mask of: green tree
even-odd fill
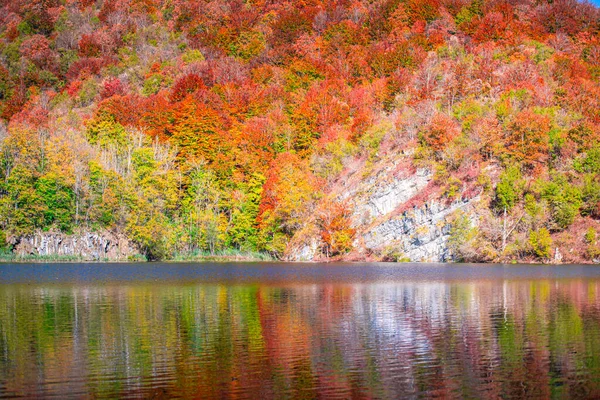
[[[600,173],[600,144],[596,144],[592,148],[588,149],[584,155],[574,160],[574,167],[576,171],[581,172],[592,173],[596,174]]]
[[[13,168],[9,177],[6,181],[7,192],[0,199],[0,212],[4,217],[5,223],[5,227],[9,227],[14,234],[23,234],[30,233],[36,229],[44,227],[46,220],[47,206],[37,190],[35,186],[35,177],[32,170],[21,165],[18,165]]]
[[[450,250],[455,261],[468,261],[477,252],[473,247],[478,232],[476,227],[474,227],[469,216],[462,211],[458,211],[454,217],[451,225],[450,234],[448,240],[448,247]]]
[[[262,187],[266,179],[262,174],[254,173],[244,188],[243,199],[238,206],[235,206],[231,212],[231,220],[228,231],[228,245],[236,247],[242,250],[256,251],[258,242],[258,230],[257,219],[262,191]]]
[[[495,199],[497,208],[501,210],[511,210],[519,200],[521,198],[523,190],[523,182],[520,169],[516,165],[511,165],[504,170],[500,176],[500,180],[496,188],[496,194]]]
[[[96,116],[86,123],[89,142],[93,144],[98,144],[102,146],[107,146],[110,144],[115,144],[120,146],[124,146],[128,140],[127,134],[124,127],[115,120],[114,116],[103,110],[101,110]]]
[[[529,243],[535,255],[540,258],[545,259],[550,258],[551,254],[552,243],[552,239],[549,232],[546,228],[542,228],[536,231],[531,231],[529,235]]]
[[[591,216],[596,217],[600,216],[600,182],[598,182],[599,176],[596,174],[586,174],[583,178],[583,185],[581,189],[581,200],[582,198],[581,214],[585,216]]]
[[[35,183],[35,189],[39,197],[43,201],[44,219],[44,225],[47,227],[54,225],[63,231],[69,232],[74,221],[75,205],[75,197],[72,188],[65,184],[63,177],[55,173],[47,173],[39,178]]]
[[[8,242],[7,240],[6,233],[2,230],[0,230],[0,253],[5,253],[11,250]]]
[[[220,207],[222,196],[218,186],[215,174],[204,165],[200,164],[193,167],[189,175],[190,182],[183,200],[183,204],[185,219],[185,227],[188,250],[191,251],[199,250],[208,251],[212,254],[221,248],[224,240],[224,230],[223,219],[220,213],[221,209]]]
[[[569,182],[565,175],[561,174],[555,174],[551,182],[547,182],[542,192],[542,198],[546,200],[550,206],[553,221],[558,229],[564,229],[571,225],[578,214],[579,210],[582,205],[582,194],[580,189]]]
[[[159,260],[171,256],[175,245],[175,227],[173,223],[174,209],[178,201],[177,182],[174,175],[168,166],[172,160],[167,159],[162,161],[157,157],[161,154],[157,143],[152,147],[140,147],[132,152],[133,184],[135,188],[133,201],[128,204],[129,210],[127,229],[133,240],[137,242],[145,255],[151,260]]]

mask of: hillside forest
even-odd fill
[[[600,257],[600,10],[589,3],[565,0],[0,0],[0,248],[7,253],[22,236],[51,231],[75,234],[86,231],[118,231],[134,243],[148,260],[169,259],[178,255],[234,251],[267,253],[275,258],[286,258],[291,243],[306,231],[317,237],[322,258],[390,260],[389,254],[357,252],[359,221],[353,215],[352,197],[339,194],[350,170],[365,181],[381,165],[397,159],[403,172],[428,171],[433,179],[411,203],[414,208],[433,200],[444,204],[477,197],[477,213],[452,215],[448,244],[452,260],[491,262],[518,260],[549,261],[559,248],[566,262],[592,262]]]

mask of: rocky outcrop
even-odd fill
[[[368,195],[361,199],[357,199],[357,204],[355,208],[355,216],[364,216],[367,212],[367,218],[376,218],[388,214],[401,205],[405,203],[426,187],[431,179],[431,173],[427,170],[417,170],[415,174],[403,179],[394,179],[388,182],[375,182],[371,190],[367,191]]]
[[[386,220],[363,233],[356,241],[366,253],[376,253],[383,254],[390,253],[399,258],[412,261],[440,262],[451,261],[447,244],[451,229],[451,217],[455,211],[461,209],[467,216],[473,213],[472,205],[478,198],[468,200],[461,200],[448,204],[433,200],[420,207],[416,207],[399,215]]]
[[[448,240],[451,231],[453,215],[457,210],[461,210],[475,222],[475,205],[480,198],[462,199],[452,202],[436,200],[438,196],[430,195],[426,192],[433,177],[429,171],[423,170],[393,174],[393,164],[388,168],[383,168],[370,179],[361,181],[357,186],[339,197],[349,203],[353,210],[352,225],[356,231],[351,259],[399,259],[409,261],[438,262],[451,261],[452,257],[448,248]],[[296,261],[316,260],[323,257],[318,250],[323,247],[318,238],[313,235],[292,241],[292,245],[288,250],[288,259]],[[414,201],[421,197],[423,201]]]
[[[131,257],[139,255],[139,251],[135,245],[123,235],[106,231],[94,232],[82,232],[69,235],[59,232],[43,232],[39,231],[31,235],[15,238],[13,238],[14,252],[18,256],[61,256],[72,257],[87,261],[102,260],[109,260],[113,261],[126,260]]]

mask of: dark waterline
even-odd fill
[[[0,397],[185,398],[406,398],[423,397],[462,398],[600,398],[600,266],[375,264],[187,263],[91,264],[0,264]]]
[[[384,263],[280,263],[276,262],[244,263],[190,263],[180,262],[166,263],[155,262],[151,263],[22,263],[18,264],[0,263],[0,283],[82,283],[105,282],[167,282],[178,281],[242,283],[313,282],[391,282],[407,280],[415,281],[444,281],[514,279],[539,279],[600,278],[600,265],[594,265],[460,264]]]

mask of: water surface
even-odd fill
[[[175,398],[407,398],[428,397],[459,398],[600,398],[600,266],[509,266],[382,264],[175,264],[147,263],[143,264],[0,264],[0,397]]]

